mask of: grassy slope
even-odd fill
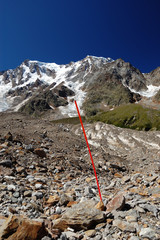
[[[70,118],[66,118],[54,120],[50,121],[55,124],[60,124],[58,123],[67,124],[79,124],[80,122],[79,117],[68,117]],[[85,122],[85,117],[81,117],[83,122]]]
[[[147,130],[145,131],[152,130],[160,130],[160,111],[155,110],[142,107],[141,105],[135,104],[130,104],[126,105],[123,105],[116,108],[112,111],[105,112],[97,115],[89,119],[92,121],[101,121],[105,123],[112,124],[119,127],[135,129],[140,130]]]

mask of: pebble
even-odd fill
[[[56,207],[55,213],[57,214],[61,214],[62,210],[60,207]]]
[[[32,192],[32,197],[36,196],[38,200],[39,199],[43,198],[43,193],[41,192]]]
[[[35,184],[35,189],[37,190],[41,189],[43,185],[41,184]]]
[[[8,191],[15,191],[16,188],[15,185],[8,185],[7,187]]]

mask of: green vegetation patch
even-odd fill
[[[51,121],[52,123],[59,124],[59,123],[66,124],[75,124],[75,125],[80,123],[79,117],[71,117],[67,118],[59,119]],[[83,122],[85,122],[85,117],[81,117]]]
[[[129,104],[127,105],[123,105],[115,108],[114,110],[105,112],[102,113],[90,118],[90,122],[99,121],[109,124],[112,124],[119,127],[125,128],[129,128],[139,130],[146,130],[144,131],[153,130],[160,130],[160,111],[159,111],[152,109],[145,108],[138,104]]]

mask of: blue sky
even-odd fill
[[[160,65],[160,0],[26,0],[0,0],[0,71],[11,68],[15,68],[19,65],[26,59],[48,62],[55,62],[58,64],[64,64],[82,59],[87,55],[110,57],[114,59],[121,58],[131,63],[143,72],[149,72]]]

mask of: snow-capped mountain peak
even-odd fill
[[[110,58],[91,56],[88,55],[80,61],[68,63],[70,64],[59,65],[55,63],[47,63],[34,60],[26,60],[19,66],[15,69],[11,69],[0,73],[0,111],[4,111],[8,109],[13,110],[17,110],[31,98],[38,95],[40,92],[46,95],[51,93],[53,94],[52,98],[58,98],[60,102],[55,104],[49,104],[52,109],[54,109],[58,107],[62,114],[72,116],[76,115],[76,111],[73,100],[76,99],[79,106],[81,108],[87,96],[89,90],[102,80],[104,85],[104,79],[113,79],[113,83],[116,80],[118,84],[120,83],[127,88],[136,93],[136,92],[149,97],[158,91],[159,87],[151,86],[151,83],[147,88],[147,83],[144,75],[130,64],[125,62],[121,59],[114,60]],[[63,92],[64,88],[66,92]]]

